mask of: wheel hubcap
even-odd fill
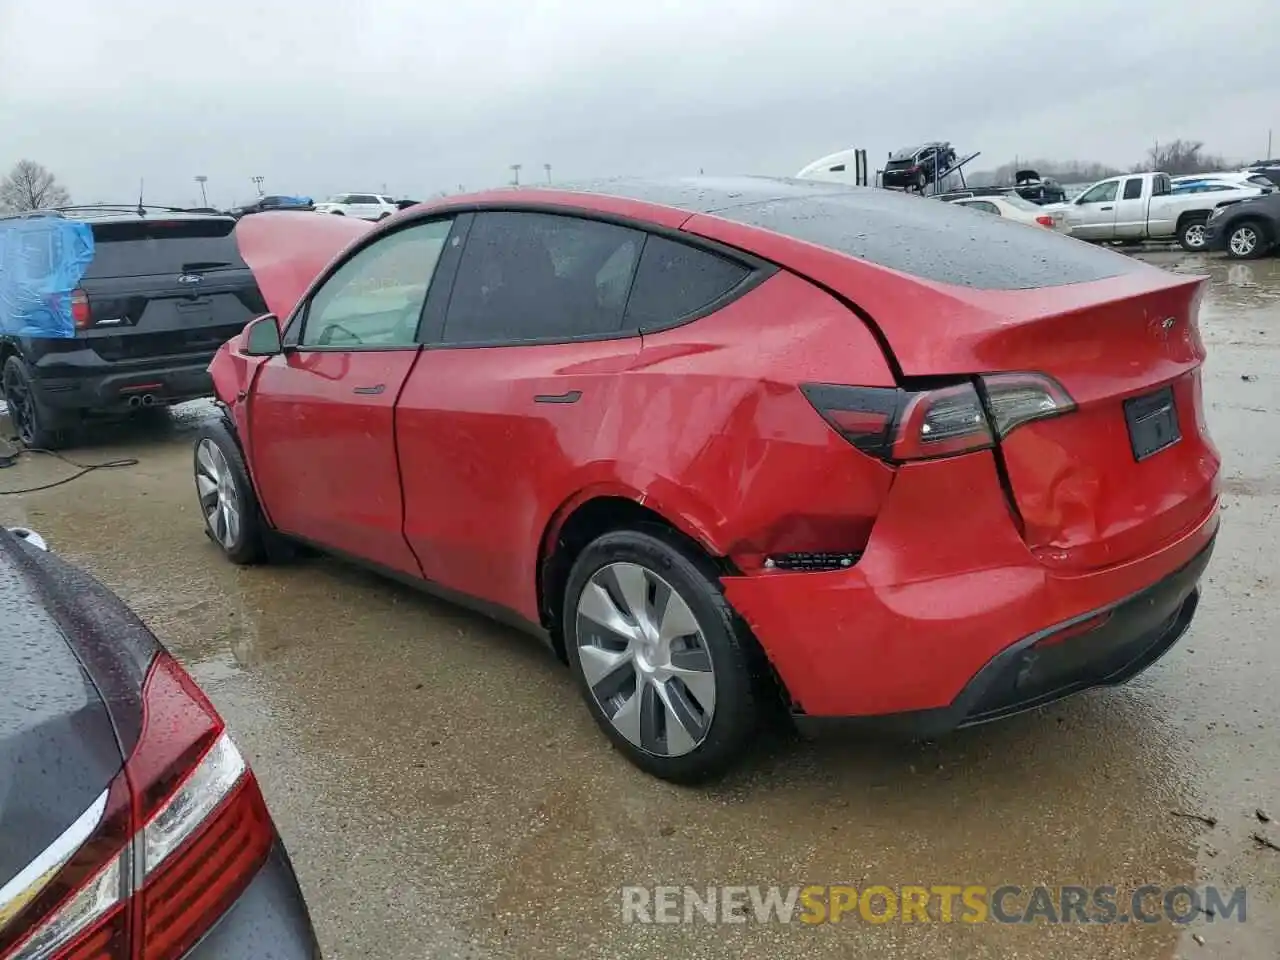
[[[636,746],[656,756],[675,757],[690,753],[705,739],[714,716],[716,688],[712,658],[704,635],[688,603],[669,583],[653,571],[637,564],[622,562],[605,565],[590,578],[578,600],[576,625],[580,663],[593,697],[618,732]]]
[[[1257,241],[1257,237],[1254,231],[1250,228],[1242,228],[1233,233],[1230,242],[1231,250],[1236,254],[1246,255],[1252,252],[1256,246]]]
[[[241,510],[238,495],[231,468],[220,448],[209,439],[203,439],[198,443],[196,461],[196,482],[201,508],[209,531],[217,542],[227,549],[233,549],[238,539],[241,525]]]
[[[1199,247],[1203,245],[1205,237],[1205,226],[1197,224],[1188,228],[1185,234],[1186,241],[1189,246],[1195,247]]]

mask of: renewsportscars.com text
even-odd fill
[[[886,886],[818,885],[792,886],[628,886],[621,889],[621,914],[624,923],[799,923],[813,925],[855,922],[872,923],[1065,924],[1189,923],[1196,920],[1245,922],[1246,918],[1246,889],[1180,885],[1168,887],[1150,884],[1123,891],[1117,887],[985,885]]]

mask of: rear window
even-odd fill
[[[184,272],[193,269],[245,268],[233,235],[236,221],[230,218],[168,221],[160,220],[134,221],[91,224],[95,243],[94,258],[85,275],[86,279],[153,275]]]
[[[1020,224],[998,217],[977,217],[948,203],[940,203],[877,189],[851,189],[800,198],[775,200],[716,211],[717,216],[801,240],[927,280],[981,289],[1027,289],[1095,281],[1137,270],[1136,262],[1119,254],[1079,242],[1052,231],[1028,231]]]

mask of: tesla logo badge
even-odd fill
[[[201,283],[203,279],[203,277],[199,275],[189,274],[178,275],[177,282],[186,285],[193,285]]]
[[[1175,325],[1176,321],[1175,317],[1166,317],[1161,323],[1161,329],[1167,332]]]

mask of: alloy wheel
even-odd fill
[[[1202,224],[1194,224],[1185,229],[1184,236],[1187,245],[1194,248],[1199,248],[1203,246],[1205,242],[1205,226]]]
[[[8,372],[4,379],[4,394],[11,422],[20,440],[28,447],[32,446],[37,432],[34,409],[29,387],[19,376]]]
[[[593,698],[615,729],[631,743],[654,756],[677,757],[693,752],[703,741],[710,730],[715,708],[716,680],[711,655],[704,633],[687,601],[665,579],[643,565],[617,561],[594,572],[577,600],[577,635],[579,662]]]
[[[232,470],[223,453],[216,443],[206,438],[198,443],[196,459],[196,481],[200,504],[209,532],[224,549],[233,550],[239,538],[242,525],[241,506]]]
[[[1242,226],[1232,233],[1229,242],[1231,252],[1239,256],[1248,256],[1254,252],[1258,243],[1258,237],[1256,232],[1252,227]]]

